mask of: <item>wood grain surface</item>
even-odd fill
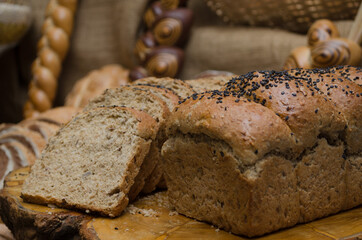
[[[125,212],[120,217],[113,219],[96,217],[50,206],[50,207],[26,203],[20,198],[21,187],[31,168],[27,167],[14,171],[8,175],[5,182],[5,186],[0,195],[0,215],[4,221],[12,230],[17,239],[26,239],[30,238],[45,239],[59,238],[76,239],[80,237],[84,239],[100,239],[104,240],[119,239],[148,239],[152,240],[187,239],[215,239],[222,240],[251,239],[237,236],[216,228],[208,224],[194,220],[178,214],[169,206],[165,192],[159,192],[140,199],[134,203],[129,205]],[[334,239],[353,240],[362,239],[362,207],[360,207],[305,224],[298,225],[292,228],[283,230],[254,239],[272,240],[277,239],[281,240],[286,239],[317,239],[321,240]]]

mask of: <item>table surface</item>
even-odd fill
[[[216,239],[220,240],[243,239],[251,239],[234,235],[214,227],[206,223],[200,222],[178,214],[170,208],[165,191],[142,198],[130,205],[120,217],[112,219],[97,217],[89,217],[83,224],[81,235],[92,236],[97,235],[99,239],[150,239],[154,240],[173,239]],[[320,240],[335,239],[351,240],[362,239],[362,205],[360,207],[308,223],[302,224],[254,239],[272,240],[273,239],[316,239]],[[58,208],[51,208],[34,204],[24,203],[20,197],[21,187],[29,172],[30,168],[26,167],[15,171],[8,175],[4,188],[1,194],[13,198],[20,207],[33,212],[53,214],[62,213],[75,213],[70,211]]]

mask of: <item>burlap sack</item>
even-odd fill
[[[306,36],[285,31],[268,28],[254,28],[239,26],[230,26],[223,23],[206,5],[204,1],[189,1],[189,6],[194,12],[194,23],[192,27],[190,38],[185,48],[186,57],[183,69],[179,77],[183,79],[188,79],[200,72],[210,69],[229,71],[239,74],[254,70],[271,69],[279,70],[292,49],[298,46],[306,45]],[[129,68],[136,66],[137,62],[133,50],[142,21],[142,17],[148,3],[147,0],[85,0],[80,1],[75,20],[75,26],[68,55],[63,65],[63,70],[59,80],[58,93],[55,104],[62,105],[65,97],[74,85],[75,81],[86,75],[90,71],[112,63],[117,63]],[[0,122],[20,121],[22,114],[22,106],[26,96],[27,85],[30,79],[30,66],[35,56],[35,49],[36,43],[40,36],[40,31],[43,14],[47,0],[33,0],[29,2],[33,5],[35,19],[32,29],[17,48],[7,54],[6,60],[0,55],[0,69],[1,73],[0,90]],[[351,25],[351,21],[342,25],[341,31],[345,37]],[[15,98],[8,93],[15,92]],[[3,83],[5,78],[8,83]],[[4,64],[7,69],[3,70]]]

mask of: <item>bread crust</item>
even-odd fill
[[[276,149],[282,152],[294,155],[296,148],[296,142],[291,130],[281,119],[276,116],[274,112],[256,103],[249,102],[245,99],[231,96],[225,92],[216,91],[208,93],[194,94],[177,108],[171,116],[169,122],[167,129],[167,136],[174,134],[176,130],[185,133],[201,133],[206,134],[212,138],[221,139],[228,143],[241,158],[244,159],[246,165],[254,164],[260,157]]]
[[[252,72],[233,79],[226,84],[225,90],[229,91],[234,95],[241,96],[261,104],[274,111],[291,129],[297,138],[299,147],[299,154],[306,148],[314,146],[319,136],[327,137],[331,141],[339,141],[341,135],[345,128],[346,123],[336,107],[321,94],[315,89],[313,85],[300,78],[286,72],[264,71],[259,72]]]
[[[346,123],[345,134],[345,139],[347,146],[347,152],[351,154],[361,153],[362,149],[362,121],[360,120],[362,117],[362,88],[354,81],[362,79],[362,72],[361,68],[349,66],[344,67],[336,67],[332,68],[308,70],[296,69],[289,71],[291,75],[296,76],[313,85],[315,90],[331,102],[333,106],[338,112],[337,114],[342,115]]]

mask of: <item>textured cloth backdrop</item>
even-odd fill
[[[183,79],[188,79],[202,71],[210,69],[230,71],[239,74],[254,70],[272,69],[280,70],[291,50],[297,46],[306,45],[306,36],[278,29],[237,26],[230,26],[222,22],[206,5],[205,1],[189,1],[189,6],[194,12],[194,22],[189,40],[185,48],[186,56],[183,70],[179,77]],[[63,105],[65,97],[74,85],[75,81],[86,75],[90,71],[112,63],[120,64],[129,69],[138,64],[134,55],[134,47],[142,21],[142,17],[148,3],[148,0],[84,0],[79,2],[75,20],[75,26],[68,55],[64,62],[63,73],[60,75],[56,105]],[[22,105],[26,97],[27,85],[30,79],[30,66],[35,57],[37,42],[39,38],[42,21],[47,1],[43,0],[30,0],[34,15],[34,24],[19,46],[0,57],[0,109],[1,115],[0,122],[19,121],[22,116]],[[351,26],[352,21],[337,24],[342,35],[346,36]]]

